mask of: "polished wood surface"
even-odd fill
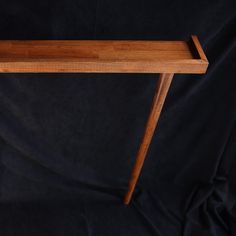
[[[201,74],[206,72],[208,66],[208,62],[197,36],[192,36],[188,42],[182,41],[165,41],[104,40],[42,40],[26,41],[16,40],[12,41],[6,40],[0,40],[0,73],[83,73],[160,73],[160,77],[158,81],[151,109],[146,126],[142,141],[139,147],[129,183],[128,190],[124,199],[124,204],[129,204],[137,182],[149,148],[153,135],[159,119],[163,105],[173,77],[174,73],[184,73]]]
[[[113,40],[39,40],[27,41],[16,40],[12,41],[6,40],[0,40],[0,72],[5,73],[74,73],[78,72],[89,73],[205,73],[208,65],[207,57],[202,57],[203,50],[195,35],[188,42],[182,41],[171,41]]]
[[[193,35],[192,37],[191,35],[191,39],[189,43],[191,45],[192,43],[193,47],[194,48],[195,48],[198,55],[201,60],[207,62],[208,64],[208,60],[205,54],[199,41],[197,37],[198,36]]]
[[[169,89],[174,74],[161,74],[159,79],[158,80],[156,89],[152,105],[146,125],[145,131],[138,151],[137,153],[136,160],[134,165],[129,183],[128,190],[125,196],[124,201],[125,204],[129,204],[138,179],[148,151],[153,135],[159,119],[163,105]]]

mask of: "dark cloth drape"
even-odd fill
[[[0,1],[0,39],[144,39],[187,40],[192,33],[198,35],[210,63],[207,75],[176,75],[172,84],[140,178],[131,205],[125,207],[122,202],[138,146],[141,140],[158,76],[153,74],[0,74],[0,236],[50,235],[65,236],[77,235],[92,236],[217,236],[236,235],[236,80],[236,5],[234,0],[199,1],[151,1],[72,0],[42,1],[9,1]]]

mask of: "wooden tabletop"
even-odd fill
[[[182,41],[176,41],[122,40],[30,40],[13,40],[0,40],[0,73],[74,73],[78,72],[91,73],[205,73],[208,66],[208,61],[196,36],[192,36],[188,42]]]

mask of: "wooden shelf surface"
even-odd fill
[[[93,73],[195,73],[199,74],[207,72],[208,62],[203,50],[196,36],[192,36],[188,42],[182,41],[177,41],[121,40],[30,40],[0,40],[0,72],[3,73]]]

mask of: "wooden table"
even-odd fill
[[[124,203],[129,204],[144,162],[150,144],[165,100],[168,91],[175,73],[183,73],[204,74],[208,66],[208,61],[197,37],[193,35],[188,42],[182,41],[173,41],[109,40],[35,40],[31,41],[27,40],[4,40],[0,41],[0,73],[82,73],[159,73],[160,77],[157,82],[155,94],[143,137],[137,153],[136,159],[129,182],[128,190],[124,198]]]

